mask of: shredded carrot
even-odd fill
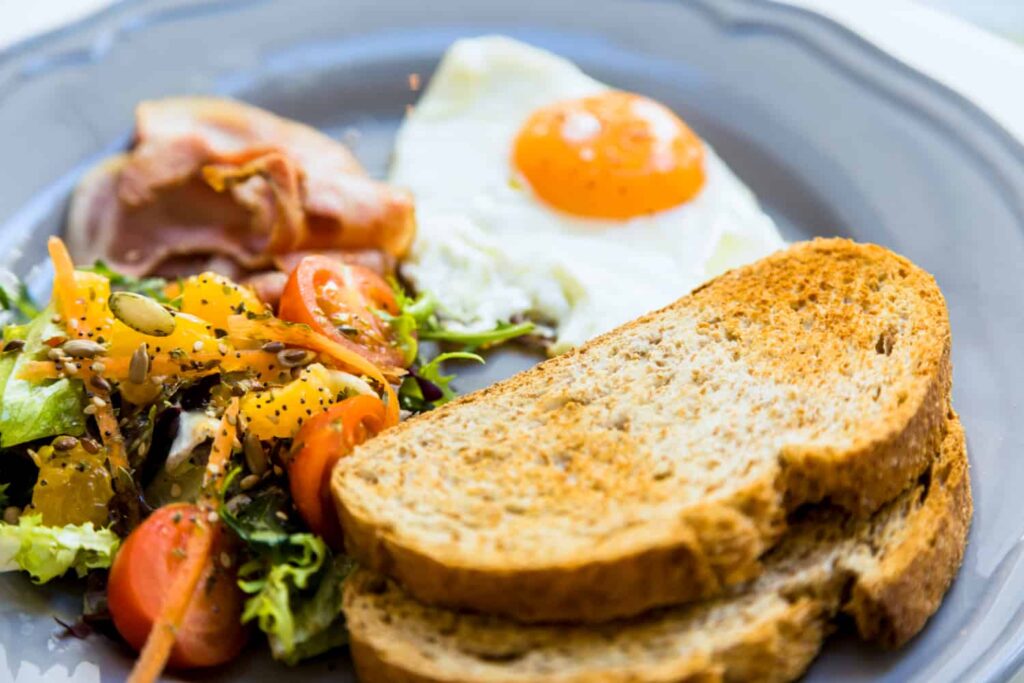
[[[274,354],[258,350],[229,351],[225,356],[218,353],[192,353],[183,359],[164,354],[155,355],[151,358],[149,372],[151,376],[166,376],[195,378],[217,373],[253,370],[263,381],[275,381],[283,369]],[[94,358],[104,366],[101,374],[91,370],[91,364],[58,365],[49,361],[37,361],[26,363],[17,377],[30,381],[38,381],[63,377],[73,377],[87,381],[98,374],[109,380],[122,382],[129,380],[130,357],[105,357]]]
[[[213,442],[203,480],[204,501],[208,503],[212,502],[216,499],[215,484],[225,473],[237,440],[237,426],[240,403],[239,398],[233,398],[224,413]]]
[[[75,271],[73,262],[63,242],[59,237],[52,236],[48,239],[47,248],[56,273],[53,288],[55,301],[57,302],[58,312],[68,319],[78,319],[81,304],[77,299],[78,290],[75,275]]]
[[[128,683],[152,683],[158,680],[165,666],[176,641],[176,635],[211,555],[213,537],[212,528],[207,528],[202,517],[204,512],[213,510],[205,506],[199,506],[200,514],[193,526],[186,548],[186,556],[170,584],[166,599],[128,678]]]
[[[318,333],[307,325],[285,322],[275,318],[253,319],[240,315],[235,315],[228,318],[229,331],[231,335],[254,339],[263,338],[318,351],[332,358],[341,364],[378,382],[384,389],[386,395],[387,425],[391,426],[398,423],[399,417],[398,400],[393,388],[379,368],[359,354]]]
[[[186,557],[174,577],[163,605],[128,679],[128,683],[153,683],[160,677],[176,641],[176,636],[203,572],[210,559],[215,527],[216,484],[224,474],[236,445],[239,399],[233,398],[223,415],[213,442],[203,481],[203,491],[199,503],[200,515],[193,526],[186,548]]]
[[[115,482],[119,480],[118,471],[122,469],[129,470],[129,464],[124,449],[124,444],[117,419],[110,401],[109,395],[104,394],[99,397],[104,401],[103,406],[97,406],[95,415],[103,443],[107,449],[108,457]]]

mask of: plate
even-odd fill
[[[4,190],[0,194],[0,260],[28,277],[35,292],[44,294],[50,274],[40,264],[45,236],[61,228],[69,190],[85,167],[128,143],[134,103],[143,98],[186,93],[218,93],[236,96],[343,136],[375,174],[385,172],[392,133],[416,93],[410,92],[408,74],[429,75],[445,47],[456,37],[495,32],[508,34],[565,55],[604,82],[653,96],[676,109],[756,192],[789,239],[838,234],[889,246],[935,274],[948,300],[953,325],[954,401],[967,429],[977,509],[963,569],[941,609],[920,636],[898,653],[879,653],[842,634],[830,640],[807,681],[1005,681],[1024,661],[1024,563],[1021,552],[1024,521],[1019,502],[1024,486],[1024,316],[1021,311],[1024,252],[1024,148],[968,101],[901,64],[837,24],[812,13],[762,0],[590,0],[584,12],[574,0],[383,2],[375,0],[156,0],[146,3],[129,0],[85,22],[0,53],[0,129]],[[58,640],[52,616],[74,617],[78,604],[70,584],[34,589],[20,577],[3,576],[0,587],[0,677],[61,666],[81,680],[122,681],[131,655],[105,639]],[[344,652],[287,672],[256,649],[229,668],[210,673],[210,680],[354,680]],[[467,376],[463,389],[484,385],[522,365],[522,357],[502,355],[484,373]]]

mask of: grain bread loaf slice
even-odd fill
[[[676,303],[604,335],[567,354],[382,433],[339,462],[331,479],[349,550],[363,565],[393,577],[421,602],[511,616],[522,621],[601,621],[716,594],[759,573],[761,557],[783,534],[787,510],[827,499],[861,516],[870,513],[902,491],[927,468],[943,435],[950,382],[950,332],[944,299],[931,275],[882,247],[831,239],[803,243],[717,278]]]
[[[940,455],[921,479],[870,519],[858,519],[834,508],[813,510],[797,521],[781,543],[765,558],[765,571],[750,584],[732,588],[726,595],[706,602],[658,610],[642,616],[604,624],[584,626],[521,625],[506,619],[459,613],[422,605],[408,597],[395,583],[363,569],[345,586],[344,605],[355,663],[361,683],[586,683],[716,681],[788,681],[799,677],[813,659],[840,612],[849,615],[863,637],[889,647],[899,646],[916,634],[939,605],[960,564],[973,509],[963,431],[953,415]]]

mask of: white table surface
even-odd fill
[[[1024,140],[1024,89],[1021,85],[1024,72],[1024,0],[774,0],[813,9],[846,25],[916,69],[944,83],[969,98],[1019,139]],[[0,50],[16,42],[82,17],[111,4],[111,0],[0,0]],[[16,683],[53,683],[71,681],[82,683],[95,680],[97,672],[80,669],[71,674],[60,666],[44,672],[34,668],[21,667],[16,674]],[[0,661],[0,674],[5,675],[14,662]],[[1020,672],[1011,683],[1024,683],[1024,672]],[[0,647],[0,660],[5,660],[4,653]]]

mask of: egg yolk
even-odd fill
[[[699,138],[681,119],[663,105],[639,95],[611,90],[598,95],[555,103],[534,111],[518,133],[513,148],[513,166],[542,200],[553,207],[577,216],[607,219],[624,219],[665,210],[680,205],[696,195],[704,183],[703,147]]]

